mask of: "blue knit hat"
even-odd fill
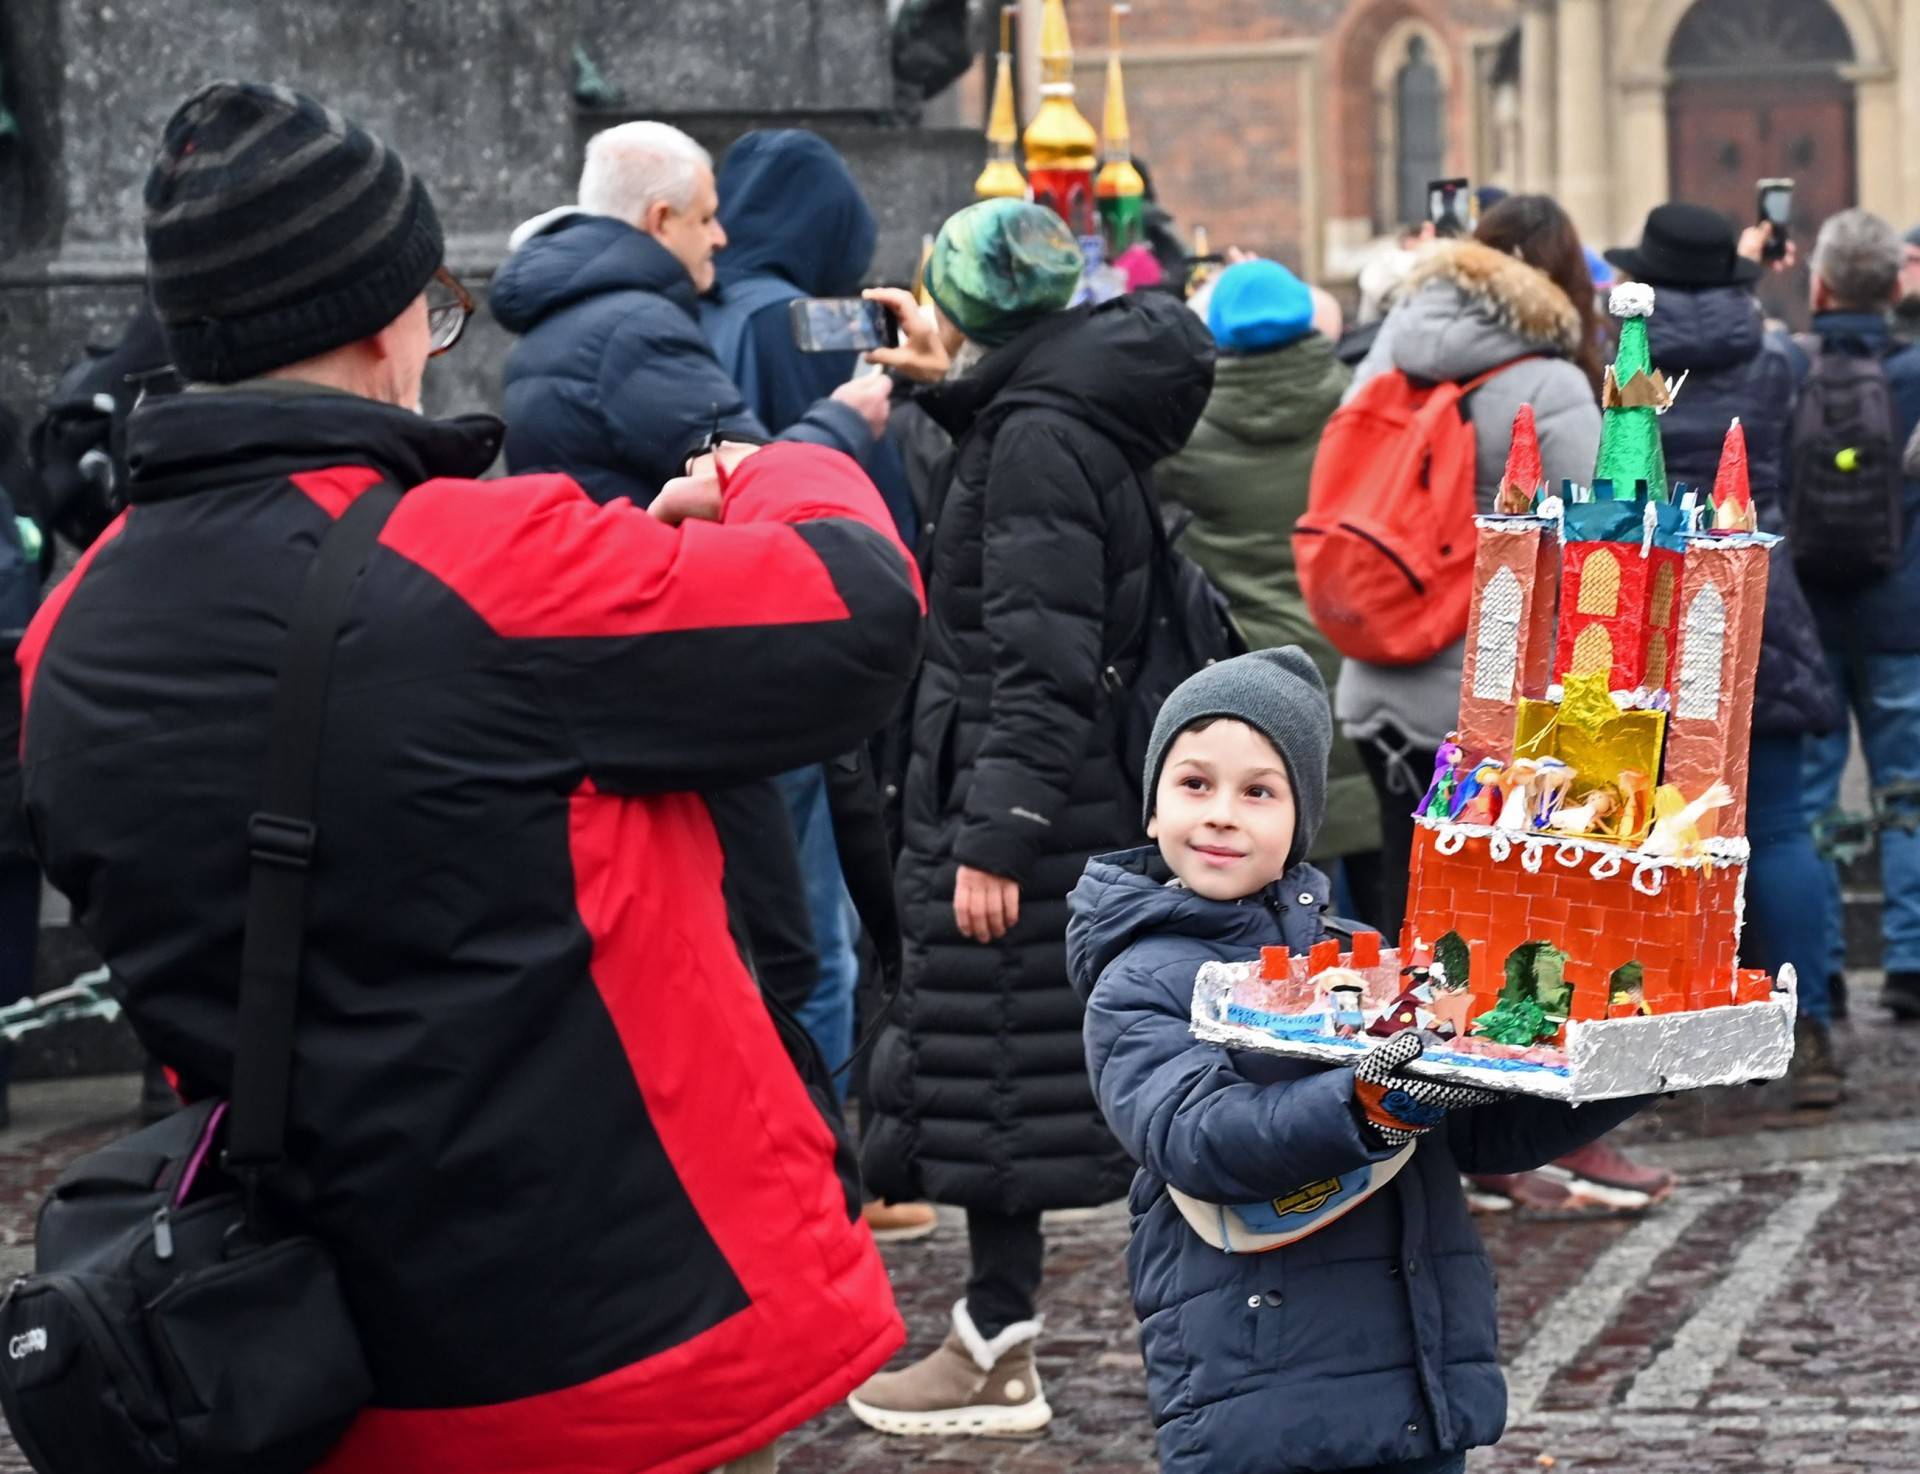
[[[1208,315],[1209,326],[1218,345],[1225,352],[1248,354],[1274,350],[1296,341],[1312,331],[1313,299],[1309,288],[1283,265],[1266,259],[1236,263],[1221,274],[1213,288]]]

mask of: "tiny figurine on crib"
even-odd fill
[[[1602,823],[1611,814],[1617,803],[1614,793],[1605,788],[1595,788],[1572,803],[1563,803],[1551,818],[1547,827],[1555,832],[1576,836],[1603,832]]]
[[[1499,780],[1502,793],[1502,801],[1494,825],[1499,828],[1523,832],[1531,827],[1532,817],[1531,796],[1540,765],[1537,760],[1519,757],[1505,769]]]
[[[1532,826],[1536,829],[1548,829],[1576,776],[1576,769],[1559,759],[1550,757],[1539,760],[1538,769],[1533,786],[1533,803]]]
[[[1454,796],[1461,782],[1465,755],[1457,740],[1457,734],[1449,733],[1448,738],[1438,749],[1432,781],[1418,808],[1417,815],[1430,818],[1443,819],[1450,817]]]
[[[1453,820],[1458,823],[1492,826],[1495,822],[1501,809],[1501,789],[1499,785],[1506,764],[1496,759],[1485,759],[1473,766],[1456,794]]]

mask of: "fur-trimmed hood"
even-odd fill
[[[1393,314],[1394,365],[1414,377],[1458,380],[1526,353],[1546,353],[1573,358],[1581,347],[1581,316],[1564,292],[1548,276],[1514,257],[1472,241],[1448,241],[1429,248],[1411,273],[1401,307]]]

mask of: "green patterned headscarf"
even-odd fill
[[[999,198],[977,202],[950,217],[939,233],[925,277],[927,289],[946,317],[969,339],[989,349],[1010,341],[1039,319],[1067,307],[1077,289],[1086,259],[1066,223],[1049,208],[1019,200]]]

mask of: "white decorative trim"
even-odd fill
[[[1611,859],[1615,865],[1606,875],[1617,873],[1621,861],[1629,860],[1637,866],[1684,869],[1698,869],[1713,866],[1744,865],[1750,858],[1750,845],[1744,837],[1734,836],[1705,839],[1692,857],[1643,855],[1616,843],[1543,831],[1518,832],[1487,825],[1467,824],[1417,815],[1416,824],[1434,832],[1435,852],[1448,856],[1459,854],[1471,838],[1488,838],[1490,857],[1501,862],[1511,857],[1516,840],[1523,848],[1535,845],[1552,847],[1556,861],[1567,868],[1578,868],[1588,856]]]
[[[1664,872],[1660,866],[1643,861],[1635,865],[1631,878],[1631,884],[1636,891],[1649,897],[1658,896],[1664,887]]]
[[[1618,853],[1607,853],[1600,856],[1594,863],[1589,872],[1592,877],[1597,880],[1609,879],[1618,874],[1622,867],[1622,859]]]
[[[1545,855],[1546,848],[1543,842],[1531,839],[1523,842],[1521,853],[1521,864],[1524,871],[1537,875],[1541,870]]]
[[[990,1340],[982,1336],[972,1320],[964,1297],[954,1304],[952,1315],[955,1330],[976,1366],[984,1373],[990,1373],[1005,1354],[1020,1345],[1036,1340],[1043,1326],[1043,1318],[1039,1317],[1014,1323],[1004,1329]]]

